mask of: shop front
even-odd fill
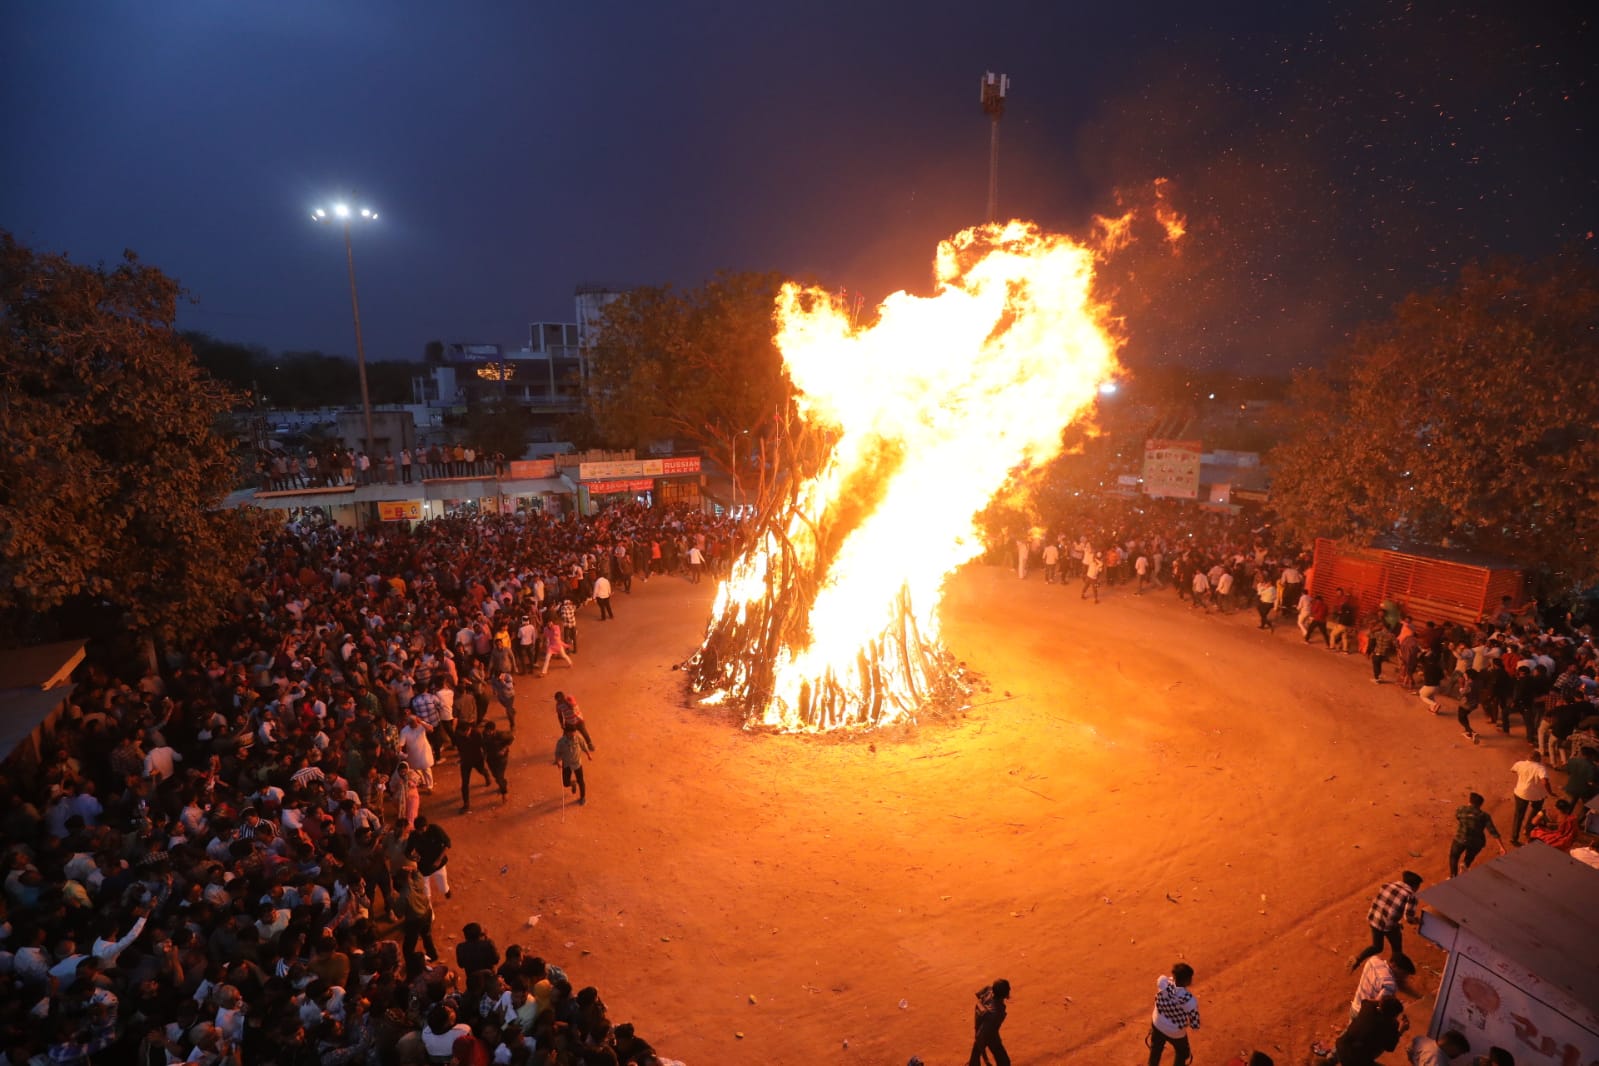
[[[580,463],[577,503],[580,514],[591,515],[608,507],[630,504],[702,511],[706,505],[703,489],[702,461],[698,455],[672,458]]]

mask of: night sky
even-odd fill
[[[1137,358],[1280,372],[1325,359],[1355,327],[1412,289],[1446,282],[1466,261],[1502,254],[1540,256],[1572,244],[1594,255],[1599,173],[1593,165],[1597,36],[1585,4],[833,3],[280,3],[11,3],[0,5],[0,74],[7,134],[0,162],[0,225],[39,249],[110,262],[126,247],[179,278],[194,296],[182,325],[269,348],[353,352],[342,241],[308,219],[311,207],[348,194],[383,217],[357,236],[356,257],[370,358],[419,358],[427,340],[523,343],[530,320],[570,320],[577,282],[693,284],[717,269],[770,269],[869,294],[926,286],[935,241],[982,218],[989,132],[977,98],[984,69],[1009,73],[1013,96],[1002,129],[1001,211],[1072,232],[1162,175],[1191,232],[1175,257],[1151,242],[1121,268],[1119,294]]]

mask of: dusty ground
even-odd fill
[[[1475,748],[1394,685],[1372,686],[1363,660],[1303,646],[1291,623],[1265,635],[1245,616],[1199,618],[1169,591],[1143,598],[1111,589],[1097,608],[1067,589],[977,565],[957,575],[945,606],[947,643],[988,679],[967,716],[868,741],[745,735],[714,713],[686,709],[675,663],[695,647],[714,586],[660,578],[616,598],[616,621],[601,624],[585,609],[576,669],[522,682],[511,803],[503,809],[482,792],[474,815],[456,816],[454,761],[444,763],[429,809],[453,835],[454,900],[439,903],[441,945],[478,919],[501,946],[515,942],[567,967],[576,984],[601,987],[614,1021],[630,1020],[663,1051],[694,1066],[851,1062],[900,1066],[914,1053],[933,1066],[966,1062],[974,990],[1002,975],[1016,988],[1004,1036],[1016,1064],[1140,1063],[1155,979],[1180,958],[1195,966],[1204,1025],[1194,1042],[1201,1065],[1256,1046],[1285,1063],[1306,1062],[1309,1041],[1329,1035],[1354,987],[1345,962],[1366,941],[1365,910],[1377,885],[1411,866],[1432,882],[1444,875],[1453,808],[1476,787],[1508,835],[1510,762],[1523,746],[1496,733]],[[558,734],[550,694],[559,687],[578,693],[600,751],[589,767],[590,804],[565,808],[550,754]],[[1424,1027],[1443,956],[1412,933],[1406,945],[1419,964],[1413,1022]]]

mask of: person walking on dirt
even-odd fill
[[[562,781],[563,788],[569,789],[578,795],[577,803],[581,806],[586,804],[586,786],[581,757],[585,752],[591,753],[592,749],[587,743],[582,734],[575,730],[564,731],[555,748],[554,763],[561,767]]]
[[[1011,1061],[1000,1036],[1000,1029],[1007,1015],[1007,1003],[1011,990],[1008,980],[999,979],[975,993],[977,1001],[974,1010],[974,1041],[967,1066],[983,1066],[990,1056],[994,1066],[1010,1066]]]
[[[1403,922],[1418,923],[1416,894],[1423,882],[1422,876],[1412,871],[1405,871],[1399,881],[1385,883],[1379,890],[1368,912],[1368,922],[1372,935],[1372,943],[1353,958],[1349,966],[1350,973],[1354,971],[1369,957],[1380,954],[1385,939],[1391,947],[1393,956],[1403,955]]]
[[[429,961],[439,957],[431,932],[434,914],[425,879],[418,869],[416,861],[406,860],[393,878],[396,889],[395,909],[401,917],[403,939],[402,948],[408,974],[421,972],[423,958],[416,950],[419,939]]]
[[[1272,631],[1274,627],[1270,619],[1273,612],[1277,605],[1277,587],[1263,571],[1257,574],[1254,590],[1259,621],[1256,628]]]
[[[1094,603],[1099,604],[1099,587],[1104,570],[1103,553],[1085,550],[1083,574],[1080,599],[1087,599],[1092,594]]]
[[[1485,798],[1479,793],[1471,792],[1468,797],[1468,804],[1458,807],[1455,812],[1456,831],[1449,850],[1450,878],[1457,876],[1461,868],[1469,869],[1475,859],[1487,842],[1487,836],[1492,836],[1495,840],[1501,855],[1506,854],[1506,848],[1492,819],[1483,809]]]
[[[1528,755],[1511,766],[1510,771],[1516,775],[1517,782],[1513,790],[1513,813],[1511,845],[1519,844],[1523,828],[1530,829],[1533,820],[1541,811],[1552,790],[1551,782],[1541,753],[1535,748]]]
[[[484,758],[482,738],[474,721],[463,721],[457,732],[461,796],[460,814],[471,813],[470,787],[472,774],[476,772],[483,776],[486,784],[490,783],[489,774]]]
[[[557,657],[564,661],[570,669],[573,665],[566,649],[562,627],[558,619],[552,617],[544,628],[545,650],[538,676],[546,676],[551,658]]]
[[[575,654],[578,650],[578,624],[577,607],[570,595],[562,599],[558,607],[558,613],[562,628],[562,634],[567,650]]]
[[[450,898],[452,894],[448,878],[448,851],[452,843],[446,832],[440,826],[429,823],[425,815],[418,815],[405,844],[407,856],[415,859],[419,869],[425,880],[425,887],[430,897],[439,892],[446,898]]]
[[[516,694],[514,675],[508,671],[502,671],[495,678],[493,682],[493,691],[495,699],[505,710],[509,729],[514,731],[516,718],[515,699]]]
[[[1380,622],[1373,624],[1368,634],[1367,652],[1371,663],[1373,684],[1382,684],[1382,670],[1384,662],[1397,651],[1397,643],[1392,632]]]
[[[586,722],[577,701],[576,697],[558,690],[554,696],[558,723],[563,732],[576,731],[581,733],[591,755],[597,749],[587,728]]]
[[[1158,979],[1150,1030],[1147,1041],[1150,1049],[1148,1066],[1159,1066],[1165,1046],[1170,1043],[1174,1052],[1174,1066],[1188,1066],[1193,1061],[1188,1032],[1201,1027],[1197,1000],[1189,989],[1195,972],[1190,965],[1180,962],[1175,964],[1169,976],[1163,975]]]
[[[499,731],[492,721],[486,721],[482,728],[482,745],[484,762],[499,787],[502,804],[508,800],[508,781],[507,774],[510,748],[513,738],[509,731]]]

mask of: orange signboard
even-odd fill
[[[378,508],[380,521],[397,521],[418,520],[422,519],[422,501],[378,501]]]
[[[513,478],[525,478],[529,479],[550,478],[556,476],[556,464],[553,458],[531,460],[512,460],[509,464],[509,476]]]

